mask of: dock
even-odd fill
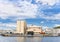
[[[26,35],[16,34],[1,34],[1,36],[8,37],[58,37],[60,36],[48,35],[28,35],[24,34]]]
[[[44,35],[26,35],[14,34],[1,34],[1,36],[10,37],[42,37]]]

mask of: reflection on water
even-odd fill
[[[16,40],[17,38],[17,42],[24,42],[25,41],[25,37],[17,37]]]
[[[17,37],[17,42],[21,42],[19,41],[24,42],[41,42],[41,39],[43,38],[39,37]]]
[[[0,42],[60,42],[60,37],[4,37],[0,36]]]
[[[44,37],[42,40],[42,42],[60,42],[60,37]]]
[[[16,42],[16,41],[15,37],[4,37],[0,36],[0,42]]]

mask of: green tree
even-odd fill
[[[56,26],[58,27],[54,27],[54,29],[60,29],[60,26]]]

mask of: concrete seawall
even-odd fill
[[[26,35],[16,34],[1,34],[2,36],[13,37],[40,37],[41,36],[42,37],[44,35],[28,35],[24,34]]]
[[[10,37],[58,37],[60,36],[48,35],[41,35],[43,34],[37,35],[27,35],[15,34],[1,34],[1,36]]]

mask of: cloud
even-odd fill
[[[48,26],[42,26],[42,29],[50,28]]]
[[[27,24],[27,27],[31,26],[33,24]]]
[[[42,24],[45,22],[43,21],[39,22]]]
[[[59,14],[55,14],[51,16],[43,15],[45,14],[40,15],[40,18],[43,18],[47,20],[60,20],[60,12]]]
[[[60,10],[60,6],[58,2],[58,1],[60,2],[59,0],[57,0],[57,2],[53,1],[54,2],[55,2],[55,4],[51,6],[47,4],[39,6],[38,8],[38,12],[36,13],[38,13],[38,17],[41,18],[48,20],[60,20],[60,12],[59,8]],[[48,1],[50,0],[45,0]],[[44,0],[42,0],[42,1],[43,1]],[[52,0],[51,0],[51,1],[52,1]]]
[[[59,20],[60,18],[60,13],[52,15],[52,16],[45,15],[43,11],[41,10],[44,9],[49,8],[50,5],[52,5],[52,6],[57,3],[60,2],[59,0],[35,0],[36,3],[42,2],[42,6],[41,4],[37,5],[39,4],[32,4],[32,2],[31,4],[32,0],[23,0],[25,1],[21,0],[14,0],[16,1],[12,0],[0,0],[0,18],[3,19],[9,19],[7,18],[14,20],[21,19],[34,18],[42,18],[50,20]],[[44,3],[48,3],[48,5],[46,4]],[[44,5],[43,6],[43,4],[44,4]],[[52,7],[51,6],[51,8],[52,8]],[[55,8],[56,8],[56,7],[55,6]],[[39,13],[38,14],[38,12],[39,12]],[[54,17],[55,17],[55,18],[54,19]]]
[[[43,5],[47,4],[48,2],[48,5],[54,6],[53,5],[59,2],[59,0],[36,0],[36,2],[40,2],[39,1],[43,3]]]
[[[0,29],[14,29],[12,30],[16,29],[16,23],[4,23],[0,22]]]
[[[54,27],[59,26],[60,26],[60,24],[55,24]]]
[[[0,18],[5,19],[7,19],[9,17],[16,17],[16,19],[20,19],[23,18],[21,19],[25,18],[23,19],[28,18],[36,18],[37,13],[36,15],[37,9],[37,5],[34,5],[29,2],[25,1],[21,1],[19,0],[19,2],[14,3],[12,0],[11,2],[7,0],[5,1],[1,1],[0,4]]]

